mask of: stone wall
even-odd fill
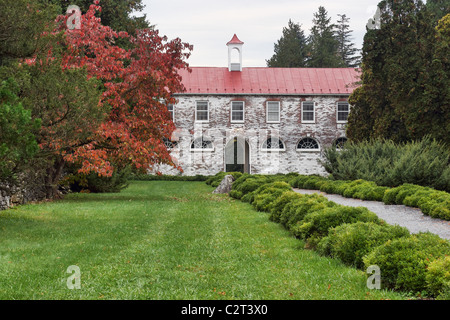
[[[37,201],[45,199],[46,194],[41,180],[34,177],[23,175],[25,176],[20,177],[15,184],[8,183],[4,183],[0,184],[0,210],[4,210],[12,207],[18,205],[25,204],[32,201]]]
[[[327,174],[318,162],[322,157],[324,147],[329,146],[338,138],[345,137],[345,124],[337,123],[337,101],[346,101],[347,96],[286,96],[212,95],[208,96],[200,95],[177,95],[178,102],[174,107],[174,122],[178,129],[171,138],[178,143],[172,150],[172,156],[183,169],[185,175],[212,175],[220,171],[225,171],[225,151],[227,144],[236,137],[242,141],[246,141],[249,151],[250,173],[280,173],[297,172],[303,174]],[[231,101],[245,101],[245,123],[231,123]],[[266,101],[280,101],[280,123],[266,123]],[[301,101],[313,101],[315,105],[315,123],[302,123],[301,116]],[[195,111],[196,101],[209,101],[209,121],[205,123],[199,123],[195,121]],[[262,151],[262,145],[269,136],[276,137],[282,140],[285,146],[285,150],[277,152]],[[193,140],[201,136],[205,137],[213,142],[214,149],[202,151],[192,151],[190,147]],[[310,137],[316,140],[320,147],[319,151],[303,151],[297,150],[297,144],[304,137]],[[177,174],[177,171],[166,166],[161,166],[154,169],[166,174]]]

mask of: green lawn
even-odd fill
[[[249,204],[233,200],[227,196],[210,194],[213,188],[201,182],[150,181],[146,182],[133,182],[130,187],[117,194],[73,194],[60,201],[28,205],[0,212],[0,299],[154,299],[171,300],[194,299],[283,299],[405,299],[404,295],[388,291],[367,289],[365,273],[345,266],[337,260],[319,256],[316,252],[303,249],[303,242],[293,237],[278,224],[269,221],[266,214],[254,211]],[[81,273],[81,289],[68,290],[67,279],[71,274],[66,272],[70,265],[78,266]]]

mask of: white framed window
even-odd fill
[[[232,124],[233,123],[243,123],[244,121],[244,102],[242,101],[232,101],[231,104],[231,115],[230,115]]]
[[[269,137],[269,138],[265,140],[261,147],[262,150],[265,151],[284,151],[286,150],[284,142],[279,139],[275,137]]]
[[[209,105],[208,101],[198,101],[196,102],[195,121],[198,122],[209,122]]]
[[[266,107],[266,122],[269,123],[279,123],[280,121],[280,102],[278,101],[268,101]]]
[[[346,123],[347,121],[350,109],[349,104],[348,102],[338,102],[337,105],[337,123]]]
[[[172,121],[176,120],[174,118],[174,106],[173,104],[169,104],[168,103],[167,108],[170,114],[171,119]]]
[[[306,151],[309,152],[320,151],[320,147],[318,141],[313,138],[309,137],[305,137],[307,138],[302,138],[297,144],[297,146],[296,150],[300,152]]]
[[[315,106],[314,102],[310,101],[304,101],[303,103],[302,101],[302,106],[301,119],[302,123],[315,123]]]
[[[191,151],[198,151],[202,152],[207,151],[214,151],[214,146],[212,141],[203,137],[201,137],[194,140],[193,140],[190,147]]]

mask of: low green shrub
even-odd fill
[[[250,194],[254,195],[253,201],[250,203],[259,211],[270,212],[271,208],[271,204],[284,192],[288,190],[291,190],[291,186],[285,182],[281,181],[278,181],[266,184],[265,184],[260,187],[251,193]]]
[[[414,293],[423,291],[427,286],[426,279],[427,269],[429,265],[433,260],[450,255],[450,242],[434,234],[428,233],[418,233],[407,237],[403,237],[388,241],[382,245],[375,248],[362,259],[366,268],[372,265],[376,265],[380,268],[382,285],[388,288],[409,291]]]
[[[450,299],[450,256],[446,256],[443,258],[439,258],[431,262],[428,266],[425,278],[426,280],[427,288],[432,296],[444,299]]]
[[[332,180],[329,180],[325,181],[321,184],[320,191],[325,192],[331,194],[341,194],[337,191],[340,190],[340,187],[344,186],[344,185],[349,182],[342,180],[335,180],[337,181]]]
[[[369,181],[373,181],[378,185],[395,187],[407,183],[428,186],[445,191],[450,192],[450,161],[449,147],[445,144],[425,136],[419,141],[413,141],[406,143],[394,143],[393,141],[376,139],[368,141],[354,142],[349,142],[342,148],[338,150],[333,147],[323,149],[324,159],[322,163],[325,170],[338,180],[346,180],[363,179]]]
[[[235,198],[240,199],[259,188],[261,186],[269,182],[271,180],[267,177],[263,176],[251,176],[247,177],[243,176],[236,180],[233,184],[233,194],[229,193]],[[243,201],[250,202],[248,199],[242,199]]]
[[[386,224],[379,224],[372,222],[363,222],[359,221],[355,223],[347,223],[330,229],[327,236],[322,239],[319,243],[317,249],[320,254],[329,256],[339,259],[345,263],[360,268],[364,268],[363,257],[367,254],[374,248],[384,243],[389,240],[411,235],[407,229],[398,225],[394,226]]]
[[[303,188],[307,189],[320,190],[320,186],[324,183],[326,182],[326,178],[312,175],[313,176],[309,176],[309,178],[305,180],[303,184]]]
[[[300,175],[290,180],[290,182],[291,186],[295,188],[300,188],[300,189],[304,188],[304,184],[307,179],[309,179],[309,176],[305,175]]]
[[[87,191],[94,193],[117,193],[124,189],[128,187],[132,171],[130,167],[126,167],[122,168],[116,168],[113,172],[112,177],[106,177],[100,176],[96,173],[84,174],[77,173],[69,176],[68,180],[71,190],[75,192]]]
[[[444,191],[433,190],[432,188],[409,184],[404,184],[404,185],[386,190],[382,201],[386,204],[403,204],[409,206],[420,208],[423,213],[432,217],[446,220],[450,220],[450,194]]]
[[[318,211],[309,212],[303,220],[293,227],[293,231],[294,235],[307,241],[307,246],[314,248],[320,240],[328,234],[329,229],[345,223],[353,223],[358,221],[367,222],[381,223],[381,220],[375,214],[364,207],[351,207],[338,205],[340,206],[328,207]]]
[[[364,193],[363,194],[360,199],[364,200],[375,201],[379,201],[381,202],[383,198],[385,193],[385,192],[390,188],[381,186],[378,186],[371,188]]]
[[[283,209],[279,217],[279,221],[273,220],[279,222],[290,231],[293,232],[294,226],[304,219],[305,216],[310,212],[319,211],[328,208],[333,207],[338,205],[333,202],[327,200],[324,196],[317,194],[313,194],[309,195],[302,195],[297,199],[295,199],[287,204]]]
[[[288,203],[292,203],[293,201],[301,198],[302,196],[298,193],[290,190],[282,193],[280,197],[279,197],[272,203],[270,213],[269,220],[276,222],[280,222],[280,217],[285,207]]]

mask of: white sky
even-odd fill
[[[363,38],[366,31],[366,23],[375,13],[379,0],[342,0],[338,1],[324,0],[230,0],[223,1],[211,0],[142,0],[146,7],[143,12],[147,14],[147,20],[158,29],[161,35],[165,35],[170,39],[178,37],[183,41],[193,45],[194,49],[188,63],[192,66],[206,66],[227,67],[228,55],[226,44],[232,37],[235,32],[239,39],[244,42],[243,51],[243,67],[261,67],[266,66],[266,61],[274,54],[274,44],[282,36],[282,29],[288,25],[289,18],[296,23],[300,23],[307,36],[312,25],[313,13],[318,11],[319,6],[325,7],[334,24],[338,18],[337,14],[346,14],[350,19],[350,28],[353,32],[353,41],[359,50],[362,46]]]

